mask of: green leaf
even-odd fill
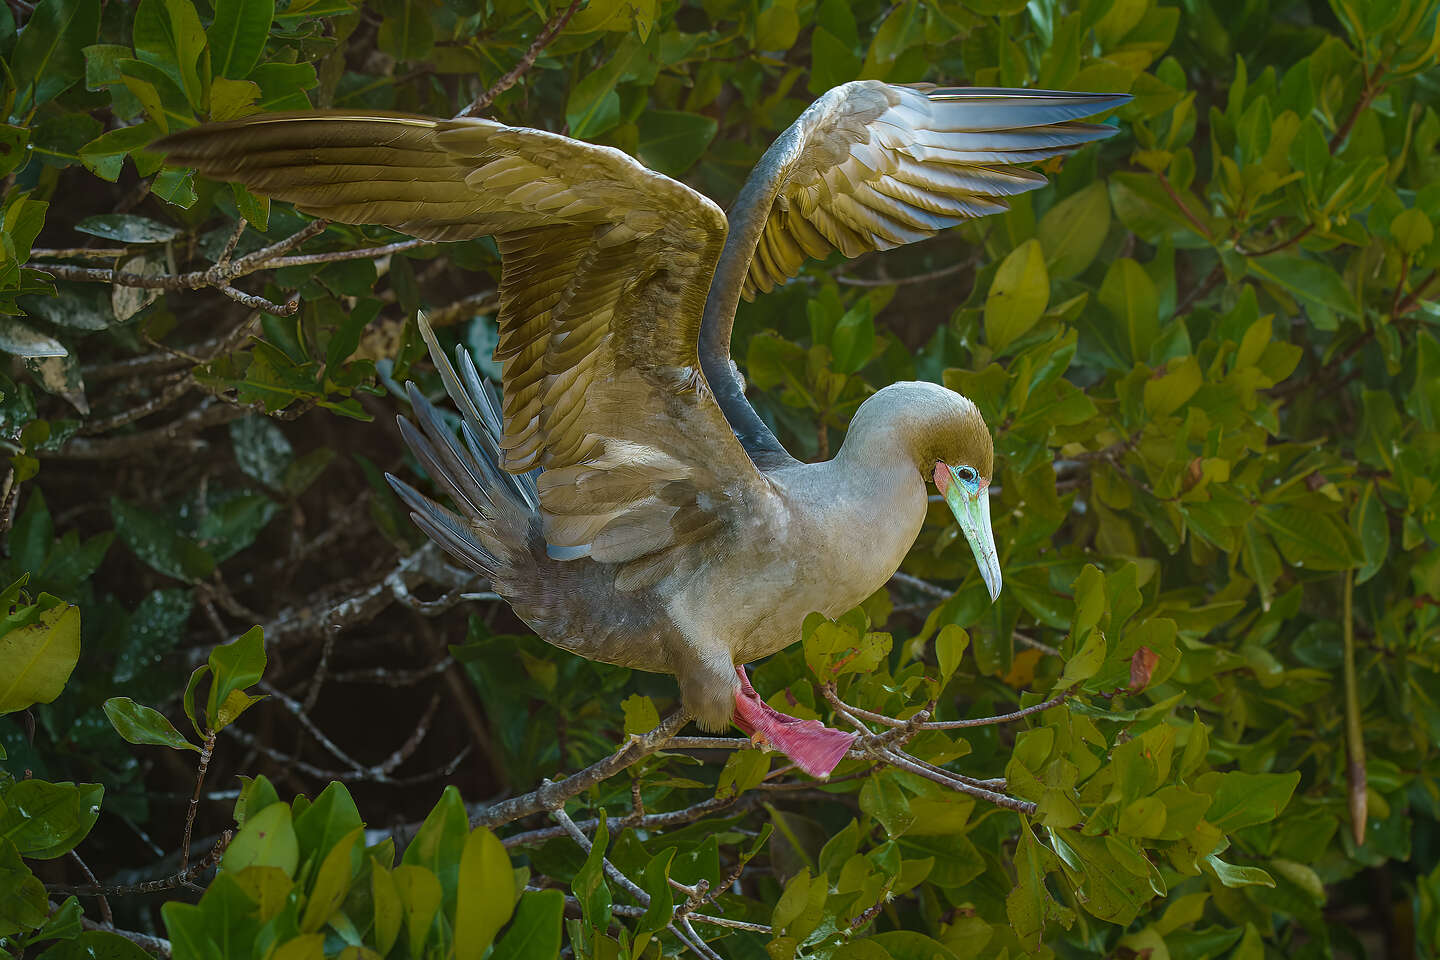
[[[455,921],[454,947],[457,960],[481,960],[496,934],[510,917],[515,905],[514,875],[505,848],[489,829],[482,826],[476,828],[466,840],[460,860]]]
[[[800,27],[800,19],[796,11],[796,0],[769,0],[762,7],[754,23],[754,45],[757,50],[772,51],[783,51],[791,47],[796,41]]]
[[[188,582],[198,582],[209,577],[214,569],[215,559],[193,539],[178,532],[169,520],[112,496],[110,504],[117,535],[141,560],[160,573]]]
[[[1354,566],[1356,559],[1353,555],[1346,529],[1331,515],[1288,504],[1266,504],[1255,515],[1269,531],[1288,562],[1293,565],[1320,570],[1344,570]]]
[[[1053,689],[1060,691],[1082,682],[1098,673],[1106,658],[1108,647],[1104,632],[1098,629],[1092,629],[1083,645],[1075,655],[1066,661],[1064,671]]]
[[[411,956],[423,956],[423,946],[428,938],[434,917],[440,909],[444,898],[441,882],[431,870],[408,863],[404,863],[393,871],[393,876],[405,913],[405,926],[408,932],[408,942]]]
[[[0,938],[27,931],[43,925],[48,913],[48,905],[45,887],[24,863],[15,844],[0,836],[0,891],[5,891],[5,896],[0,897]]]
[[[865,780],[860,792],[859,803],[862,810],[880,822],[890,837],[897,837],[905,833],[914,822],[915,818],[910,808],[908,799],[895,774],[890,771],[879,771]]]
[[[1106,185],[1098,180],[1081,189],[1053,206],[1041,220],[1037,232],[1052,276],[1058,278],[1072,277],[1084,271],[1095,258],[1109,230],[1110,218],[1110,201]]]
[[[1267,871],[1257,867],[1243,866],[1226,863],[1213,854],[1205,857],[1205,862],[1224,886],[1229,887],[1259,886],[1274,887],[1276,883]]]
[[[1131,362],[1145,359],[1159,332],[1158,309],[1158,293],[1148,273],[1133,259],[1123,258],[1112,263],[1105,276],[1099,294],[1099,301],[1110,313],[1123,334],[1122,342],[1128,347]]]
[[[204,109],[208,95],[209,69],[201,76],[200,59],[206,48],[206,34],[191,0],[141,0],[134,16],[133,27],[133,42],[137,58],[160,69],[178,84],[191,108],[198,111]]]
[[[624,716],[624,731],[627,736],[643,734],[655,728],[659,723],[659,714],[652,700],[647,696],[638,693],[631,695],[620,703]]]
[[[642,950],[650,936],[665,928],[672,920],[674,908],[674,891],[670,884],[670,870],[676,851],[674,847],[663,850],[651,858],[644,871],[642,887],[651,898],[651,902],[637,925],[637,950]]]
[[[30,132],[28,128],[9,124],[0,124],[0,176],[6,175],[18,168],[28,160],[29,156],[28,146],[30,142]]]
[[[271,419],[263,416],[254,415],[233,421],[228,426],[236,461],[242,472],[268,487],[275,489],[281,488],[286,471],[294,461],[293,448],[285,435]]]
[[[284,872],[287,877],[294,877],[299,861],[299,846],[293,822],[291,806],[283,802],[273,802],[258,811],[247,814],[244,825],[226,849],[221,865],[224,870],[235,873],[252,866],[274,867]]]
[[[1198,791],[1212,796],[1212,802],[1205,815],[1208,821],[1228,834],[1245,827],[1274,820],[1287,805],[1300,779],[1299,771],[1282,774],[1254,774],[1237,771],[1207,773],[1196,780],[1195,787]]]
[[[275,12],[275,0],[214,0],[215,19],[206,33],[212,59],[212,69],[215,77],[237,79],[245,78],[257,63],[263,50]]]
[[[717,132],[718,124],[714,118],[695,113],[667,110],[645,110],[637,120],[639,135],[637,154],[642,161],[655,170],[673,177],[681,176],[704,154]]]
[[[750,749],[732,751],[718,777],[716,788],[716,797],[726,797],[740,794],[752,789],[762,782],[770,770],[771,758],[766,752]]]
[[[584,922],[590,927],[603,931],[609,926],[613,900],[603,872],[603,860],[609,841],[608,823],[602,810],[591,848],[580,870],[576,872],[571,884],[572,892],[580,904]]]
[[[12,317],[0,316],[0,350],[15,356],[29,358],[64,357],[68,355],[68,349],[57,340]]]
[[[446,786],[440,799],[424,820],[421,827],[403,855],[403,863],[427,868],[437,877],[442,888],[444,902],[450,906],[455,903],[461,853],[469,833],[468,816],[458,790],[452,786]]]
[[[1350,523],[1361,544],[1363,564],[1356,574],[1355,585],[1363,584],[1382,570],[1389,558],[1391,543],[1389,522],[1385,506],[1373,484],[1367,483],[1360,489],[1350,517]]]
[[[1418,209],[1411,208],[1400,213],[1391,221],[1389,231],[1403,253],[1413,255],[1431,243],[1434,238],[1434,227],[1424,212]]]
[[[397,883],[389,865],[372,857],[370,866],[371,874],[371,899],[374,906],[374,922],[373,933],[376,949],[383,956],[389,953],[399,936],[405,911]]]
[[[1359,311],[1352,294],[1339,273],[1327,265],[1318,261],[1290,254],[1276,254],[1261,258],[1247,259],[1248,270],[1254,275],[1278,285],[1302,301],[1348,317],[1359,317]]]
[[[85,838],[98,818],[104,788],[98,784],[53,783],[36,779],[16,781],[0,794],[0,839],[10,843],[26,858],[44,860],[54,859],[67,853]]]
[[[39,0],[19,36],[9,61],[18,97],[13,111],[18,115],[54,98],[84,76],[85,64],[83,48],[97,40],[101,9],[100,0]]]
[[[80,148],[78,155],[83,165],[98,177],[113,182],[119,177],[126,157],[146,146],[162,134],[162,129],[151,120],[139,125],[119,128],[101,135]]]
[[[342,783],[332,781],[312,802],[293,818],[302,862],[323,855],[357,827],[363,824],[353,799]],[[458,848],[453,854],[458,858]]]
[[[166,169],[157,174],[152,181],[151,192],[166,202],[183,209],[189,209],[197,202],[198,196],[194,184],[194,172],[190,170],[180,170]]]
[[[58,697],[81,655],[81,609],[43,592],[38,602],[7,617],[8,625],[16,625],[0,638],[0,664],[6,665],[6,676],[0,679],[0,714],[23,710],[33,704],[46,704]]]
[[[300,919],[299,928],[302,933],[315,933],[329,921],[348,893],[359,865],[364,827],[358,826],[338,840],[325,854]]]
[[[383,18],[378,35],[380,49],[399,60],[421,60],[429,56],[435,42],[435,33],[431,10],[425,5],[407,0],[385,0],[379,5]]]
[[[0,680],[0,715],[25,709],[35,703],[50,703],[61,693],[79,658],[81,629],[79,608],[42,593],[36,604],[11,614],[6,623],[15,624],[18,618],[26,622],[11,629],[0,638],[0,662],[6,665],[5,674]]]
[[[491,955],[490,960],[526,960],[559,956],[565,899],[563,891],[551,889],[542,891],[527,891],[521,896],[513,921]]]
[[[142,216],[127,214],[103,214],[87,217],[75,225],[74,229],[82,233],[127,244],[163,243],[179,237],[183,232],[179,229]]]
[[[138,703],[127,697],[116,697],[105,700],[104,710],[112,725],[123,739],[131,743],[166,746],[175,749],[188,749],[199,752],[200,748],[186,739],[159,711]]]
[[[1049,299],[1049,281],[1043,249],[1039,240],[1032,237],[1010,252],[1001,263],[991,283],[984,307],[984,323],[987,342],[998,354],[1030,330],[1042,316]]]
[[[241,691],[255,684],[262,678],[266,665],[266,655],[262,628],[257,625],[232,642],[215,647],[207,660],[214,675],[207,701],[206,715],[211,729],[218,730],[224,725],[220,723],[220,707],[227,703],[233,691]]]
[[[1175,413],[1195,395],[1203,383],[1203,375],[1198,360],[1192,355],[1171,362],[1163,375],[1145,380],[1143,392],[1143,402],[1146,412],[1153,418],[1161,418]]]
[[[829,344],[833,357],[833,367],[837,372],[848,375],[857,372],[869,362],[874,352],[875,336],[872,305],[868,297],[860,300],[838,320],[830,334]]]
[[[969,644],[969,635],[964,629],[955,624],[946,624],[939,632],[934,642],[936,655],[941,676],[940,682],[942,687],[946,684],[959,666],[965,650]]]

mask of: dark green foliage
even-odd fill
[[[685,914],[724,957],[888,958],[1436,956],[1440,948],[1440,307],[1440,4],[1432,0],[820,0],[554,0],[290,0],[42,0],[0,8],[4,117],[0,117],[0,340],[0,441],[5,448],[0,688],[0,955],[137,957],[151,935],[168,938],[175,956],[543,958],[677,955]],[[733,344],[757,407],[797,456],[830,456],[862,399],[898,378],[941,381],[977,401],[997,439],[994,522],[1006,587],[994,606],[939,502],[898,579],[838,622],[812,617],[795,646],[755,667],[755,687],[785,711],[844,725],[820,687],[873,714],[952,721],[1009,713],[1068,693],[1066,702],[1003,724],[924,730],[904,746],[922,769],[849,759],[821,786],[754,749],[659,751],[572,796],[566,809],[594,844],[589,853],[541,815],[470,829],[488,802],[582,769],[656,726],[676,702],[672,681],[583,661],[527,637],[505,609],[432,555],[382,478],[386,470],[426,482],[390,427],[408,378],[439,394],[414,322],[419,309],[491,373],[498,255],[490,240],[424,245],[378,227],[318,226],[283,205],[170,168],[144,148],[164,132],[256,111],[333,107],[452,114],[479,95],[489,116],[611,144],[727,203],[776,133],[826,88],[857,78],[1132,92],[1115,138],[1045,168],[1053,186],[932,241],[847,263],[837,256],[741,309]],[[926,763],[1022,801],[1020,813],[927,780]],[[87,869],[109,884],[119,937],[82,887]],[[606,872],[602,853],[645,897]],[[688,904],[702,881],[716,902]]]

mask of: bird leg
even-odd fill
[[[750,735],[757,744],[767,745],[785,754],[805,773],[818,778],[827,777],[855,741],[857,735],[828,728],[818,720],[802,719],[784,714],[762,701],[751,685],[744,667],[736,666],[740,687],[736,694],[736,706],[733,721],[738,728]]]

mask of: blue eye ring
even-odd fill
[[[956,476],[963,482],[967,484],[974,484],[978,479],[976,471],[972,468],[968,466],[962,466],[956,470]]]

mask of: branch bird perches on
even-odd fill
[[[756,696],[742,666],[792,644],[810,610],[834,617],[869,596],[893,575],[921,529],[932,479],[956,516],[993,599],[1002,586],[986,494],[994,470],[992,440],[974,402],[937,384],[913,382],[888,385],[859,406],[840,451],[828,462],[809,464],[792,459],[747,401],[728,347],[737,302],[795,276],[807,258],[890,249],[1006,207],[1006,198],[1044,185],[1045,178],[1019,165],[1072,152],[1116,128],[1076,121],[1123,105],[1127,95],[897,85],[857,80],[823,94],[767,151],[727,216],[706,197],[611,148],[482,119],[439,120],[386,112],[265,114],[186,130],[156,143],[170,163],[245,186],[332,222],[383,224],[431,242],[494,236],[502,256],[498,345],[503,401],[496,403],[463,349],[452,366],[426,325],[421,325],[448,392],[463,416],[459,440],[419,390],[408,388],[416,422],[399,421],[404,439],[458,513],[391,477],[417,524],[456,558],[484,575],[539,637],[587,658],[677,676],[686,710],[707,730],[734,724],[777,748],[813,776],[827,775],[856,737],[780,713]]]

